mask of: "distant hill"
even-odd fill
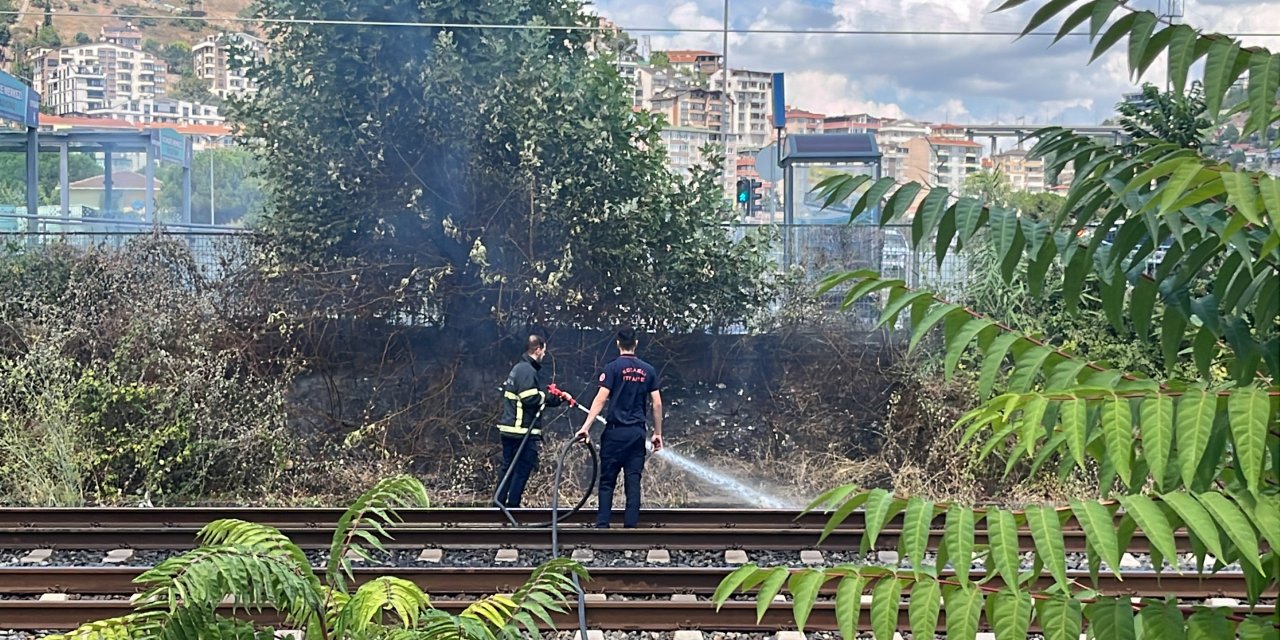
[[[127,21],[144,34],[144,38],[154,40],[162,45],[178,41],[194,43],[208,35],[223,31],[238,31],[251,30],[252,25],[224,20],[246,13],[252,0],[46,0],[51,3],[54,24],[65,46],[75,44],[76,34],[83,33],[96,42],[102,25]],[[41,25],[45,0],[11,0],[15,5],[21,3],[23,13],[35,13],[24,17],[17,26],[30,34]]]

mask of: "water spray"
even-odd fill
[[[662,457],[674,465],[705,483],[728,491],[742,498],[755,507],[778,509],[796,508],[794,504],[763,492],[744,483],[723,472],[715,470],[692,458],[673,451],[669,445],[655,452],[651,441],[647,439],[645,448],[656,456]],[[586,407],[580,404],[571,404],[586,413],[590,413]],[[597,415],[596,420],[604,425],[605,421],[603,417]]]

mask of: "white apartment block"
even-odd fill
[[[217,106],[200,104],[188,101],[163,97],[161,98],[124,101],[110,107],[89,111],[88,115],[98,117],[109,117],[137,124],[206,125],[225,125],[225,118],[221,116]]]
[[[997,155],[992,158],[995,169],[1008,178],[1012,190],[1040,193],[1047,189],[1044,163],[1042,159],[1030,157],[1024,149],[1011,149]]]
[[[889,120],[881,120],[880,126],[876,133],[876,140],[882,154],[882,175],[900,180],[907,180],[907,159],[908,153],[907,144],[910,140],[930,136],[930,129],[926,123],[909,119]]]
[[[720,131],[725,112],[723,104],[723,92],[694,87],[685,89],[668,89],[654,96],[651,101],[651,110],[664,115],[671,126],[680,127],[690,127]]]
[[[667,150],[668,158],[668,169],[674,173],[683,177],[688,177],[693,167],[704,160],[702,149],[709,144],[722,145],[720,131],[698,127],[688,127],[675,126],[664,128],[659,134]]]
[[[772,74],[768,72],[734,69],[729,71],[730,119],[731,132],[735,135],[739,149],[759,149],[769,144],[772,140],[771,115]],[[724,72],[720,69],[711,79],[711,87],[724,88]]]
[[[133,49],[141,49],[143,44],[143,34],[128,24],[121,25],[103,25],[100,30],[99,41],[117,45]]]
[[[636,70],[633,106],[647,110],[652,110],[654,97],[662,94],[668,89],[687,88],[691,84],[676,71],[660,69],[646,65],[640,65]]]
[[[42,102],[59,115],[71,113],[85,113],[124,101],[151,99],[164,95],[166,66],[162,61],[140,50],[106,42],[100,42],[57,49],[42,49],[33,54],[33,86],[42,95]]]
[[[211,92],[221,97],[256,91],[257,87],[236,62],[252,63],[263,60],[267,54],[267,48],[261,39],[245,33],[225,33],[206,37],[206,39],[192,47],[193,67],[196,76],[209,84]]]
[[[908,141],[906,145],[908,153],[905,174],[896,176],[901,179],[917,181],[923,184],[948,188],[954,192],[958,192],[969,175],[977,172],[981,169],[979,157],[981,145],[967,140],[936,137],[920,137]]]

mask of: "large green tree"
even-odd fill
[[[22,204],[25,200],[26,162],[25,155],[21,153],[0,153],[0,204]],[[60,160],[56,153],[41,153],[37,164],[39,199],[41,205],[57,204],[60,200],[58,191]],[[92,155],[81,153],[70,153],[68,157],[68,181],[72,182],[102,174],[102,167]]]
[[[1076,310],[1083,296],[1095,297],[1114,335],[1159,355],[1163,370],[1148,376],[1078,355],[1050,336],[1030,336],[1006,325],[999,309],[989,316],[868,271],[841,274],[826,282],[832,288],[852,286],[846,301],[878,292],[886,302],[881,321],[892,325],[901,314],[910,316],[913,348],[938,327],[947,376],[968,356],[976,360],[980,405],[955,425],[987,455],[1001,451],[1009,463],[1095,479],[1101,496],[1059,504],[980,506],[946,504],[849,486],[823,494],[813,506],[835,508],[831,529],[863,506],[868,546],[901,514],[897,543],[909,569],[847,566],[829,570],[745,567],[726,580],[717,598],[759,586],[762,612],[785,583],[795,597],[793,610],[801,627],[823,583],[837,579],[836,614],[845,637],[852,639],[864,590],[871,592],[870,616],[877,639],[893,636],[905,587],[910,589],[909,622],[915,637],[932,636],[944,608],[948,638],[973,639],[984,616],[999,638],[1024,638],[1033,619],[1049,640],[1076,640],[1085,626],[1091,638],[1276,638],[1280,633],[1280,611],[1259,601],[1280,581],[1280,386],[1280,177],[1232,168],[1205,155],[1190,135],[1204,129],[1192,117],[1163,119],[1157,129],[1143,126],[1130,147],[1115,148],[1062,128],[1043,129],[1031,153],[1044,158],[1052,173],[1071,165],[1075,176],[1057,215],[1045,221],[940,188],[839,175],[819,186],[830,205],[866,189],[852,215],[874,208],[886,196],[881,223],[899,220],[922,195],[912,222],[912,245],[930,247],[940,262],[949,252],[991,242],[998,271],[1007,283],[1023,270],[1029,296],[1043,296],[1050,277],[1064,311]],[[1065,15],[1059,34],[1087,28],[1097,56],[1120,44],[1127,51],[1130,70],[1139,77],[1164,53],[1173,92],[1182,94],[1192,69],[1203,58],[1203,110],[1210,125],[1222,122],[1224,95],[1247,71],[1245,98],[1236,108],[1246,119],[1241,135],[1265,132],[1280,119],[1280,54],[1182,24],[1166,25],[1152,12],[1137,10],[1118,0],[1041,0],[1023,33],[1037,30],[1056,16]],[[1185,573],[1184,552],[1195,558],[1194,574],[1239,567],[1251,610],[1186,605],[1173,598],[1132,601],[1126,592],[1098,592],[1101,567],[1119,575],[1122,555],[1138,531],[1145,535],[1156,572],[1168,561]],[[1083,532],[1092,585],[1069,579],[1063,532],[1071,528]],[[984,559],[983,572],[971,575],[973,553]],[[1168,245],[1153,269],[1148,259]],[[1007,0],[1001,8],[1020,6],[1027,0]],[[949,577],[938,570],[950,562],[955,570]],[[1031,549],[1030,571],[1020,560]],[[1192,126],[1165,126],[1177,119]]]
[[[192,221],[198,223],[229,224],[246,219],[253,220],[263,212],[267,196],[267,186],[261,175],[261,168],[252,151],[244,148],[233,147],[202,150],[195,154],[192,164]],[[181,206],[181,167],[166,166],[157,174],[163,185],[157,200],[159,208],[170,213],[179,211]]]
[[[445,24],[461,23],[527,25],[524,29],[397,27],[270,23],[267,38],[273,42],[271,60],[251,72],[261,89],[251,101],[233,107],[246,138],[259,143],[265,174],[276,187],[274,207],[263,228],[280,241],[279,259],[291,264],[340,264],[359,273],[352,295],[393,293],[398,306],[427,312],[460,329],[497,321],[528,322],[557,321],[593,325],[629,321],[655,328],[713,327],[741,320],[767,301],[764,244],[754,238],[732,242],[722,225],[732,218],[715,174],[705,168],[684,182],[666,170],[658,117],[633,111],[631,94],[607,58],[591,54],[592,31],[547,26],[596,24],[577,0],[377,1],[259,0],[257,12],[265,17]]]

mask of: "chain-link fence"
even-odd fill
[[[817,282],[830,275],[851,270],[866,269],[876,271],[884,277],[901,279],[911,288],[926,288],[949,298],[961,298],[969,275],[969,264],[963,252],[951,252],[940,265],[935,259],[931,244],[914,250],[910,245],[910,228],[905,225],[800,225],[735,225],[729,231],[738,239],[750,230],[767,227],[775,239],[771,247],[772,259],[783,269],[801,269],[810,282]],[[30,226],[34,231],[0,232],[0,240],[27,245],[60,243],[81,248],[120,248],[132,240],[157,234],[186,245],[196,263],[207,277],[217,280],[239,264],[248,232],[242,230],[194,225],[142,225],[82,219],[73,224],[62,218],[41,219]],[[845,316],[857,324],[873,325],[882,310],[883,299],[873,295],[856,302]],[[837,290],[824,295],[823,306],[834,312],[843,300],[845,290]]]
[[[765,228],[775,232],[776,241],[772,247],[772,257],[777,264],[785,269],[800,268],[811,282],[817,282],[830,275],[852,270],[867,269],[880,273],[883,277],[901,279],[911,288],[926,288],[945,297],[960,298],[969,276],[969,262],[963,252],[950,252],[940,265],[935,258],[932,242],[915,250],[910,245],[910,225],[860,225],[776,224],[772,225],[738,225],[733,227],[734,237],[741,238],[748,230]],[[854,318],[871,323],[878,319],[883,301],[873,295],[855,302],[851,313]],[[834,309],[842,302],[845,290],[831,292],[825,296],[826,307]]]
[[[248,235],[246,231],[227,229],[171,229],[157,226],[150,229],[136,227],[87,229],[81,225],[74,228],[44,228],[34,231],[0,232],[0,243],[23,246],[60,244],[83,249],[119,249],[138,239],[159,236],[171,241],[180,242],[188,248],[193,260],[206,278],[218,279],[237,266],[242,258],[243,243],[247,241]]]

